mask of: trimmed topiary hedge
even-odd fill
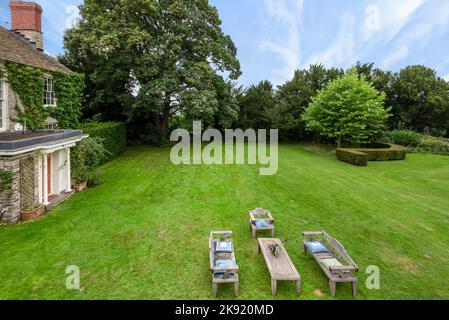
[[[352,164],[358,166],[367,166],[368,164],[368,155],[365,153],[350,149],[337,149],[336,151],[336,155],[338,160]]]
[[[355,148],[354,150],[368,154],[368,161],[382,161],[401,160],[405,160],[408,150],[407,148],[397,145],[390,145],[386,144],[381,148]]]
[[[111,154],[107,156],[104,162],[110,161],[122,153],[126,149],[127,141],[127,132],[125,123],[117,122],[101,122],[97,123],[91,122],[93,123],[82,123],[81,128],[83,132],[94,138],[100,138],[102,141],[105,149]]]
[[[368,164],[364,164],[364,159],[362,155],[366,156],[366,161],[380,161],[401,160],[405,160],[407,155],[408,149],[404,147],[398,145],[382,144],[376,144],[376,146],[372,148],[345,148],[337,149],[336,153],[338,160],[350,163],[356,165],[363,166]]]

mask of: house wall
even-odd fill
[[[16,123],[13,119],[17,119],[18,113],[16,107],[19,107],[20,110],[23,110],[23,104],[12,89],[10,85],[7,82],[8,98],[8,130],[11,131],[15,131],[15,127]]]
[[[16,123],[13,119],[17,119],[18,114],[17,110],[17,106],[20,110],[23,110],[23,105],[20,99],[17,94],[13,91],[11,87],[7,81],[7,79],[4,79],[6,83],[7,97],[7,131],[16,131],[15,128]],[[4,61],[0,60],[0,68],[5,72]]]
[[[0,191],[0,210],[1,222],[8,223],[16,223],[20,218],[21,209],[20,192],[20,159],[14,158],[16,159],[0,158],[0,169],[9,171],[13,173],[12,189],[8,190]]]

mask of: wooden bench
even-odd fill
[[[304,248],[304,253],[306,254],[310,251],[306,245],[307,242],[319,242],[330,252],[312,253],[315,260],[321,268],[329,280],[330,292],[332,296],[335,296],[336,290],[336,283],[344,282],[348,282],[352,284],[352,292],[355,297],[357,293],[357,285],[358,281],[356,276],[353,273],[353,271],[358,272],[358,267],[351,258],[350,258],[345,249],[337,240],[333,238],[323,231],[316,231],[312,232],[303,232],[305,239],[303,242]],[[323,263],[323,261],[328,259],[335,259],[342,265],[338,266],[334,266],[326,267]]]
[[[271,235],[273,238],[275,233],[274,220],[270,212],[270,211],[261,208],[257,208],[248,212],[249,216],[249,220],[250,230],[252,233],[253,238],[256,238],[257,231],[267,230],[271,231]],[[258,220],[265,220],[269,226],[265,227],[257,227],[256,225],[256,221]]]
[[[212,276],[212,291],[215,298],[217,295],[219,284],[233,283],[236,297],[239,295],[239,280],[238,271],[239,269],[237,265],[234,250],[234,245],[231,239],[232,235],[232,231],[211,231],[209,242],[210,260],[210,268]],[[217,244],[222,242],[230,242],[231,251],[217,249]],[[225,265],[218,266],[216,261],[231,261],[230,265],[224,266]]]
[[[277,291],[277,281],[294,281],[295,283],[296,294],[299,295],[301,291],[301,278],[283,245],[280,239],[266,238],[258,238],[258,248],[259,254],[262,252],[269,271],[271,277],[271,281],[272,295],[276,297]],[[273,255],[270,251],[269,246],[271,244],[277,244],[282,247],[280,252],[277,257]]]

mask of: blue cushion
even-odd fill
[[[232,242],[230,241],[217,241],[215,251],[218,252],[232,252]]]
[[[259,219],[255,220],[255,226],[258,228],[268,228],[269,226],[269,222],[268,224],[267,220],[262,219]]]
[[[328,253],[329,251],[323,244],[317,241],[315,242],[306,242],[306,247],[313,253]]]
[[[234,264],[232,260],[217,260],[215,263],[216,266],[219,267],[232,267]],[[218,275],[223,274],[227,271],[224,270],[216,270],[214,273],[214,275]]]

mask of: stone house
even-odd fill
[[[72,188],[70,150],[78,142],[87,137],[81,130],[57,130],[58,122],[49,116],[45,122],[45,128],[33,131],[26,131],[26,124],[19,123],[17,119],[17,110],[23,109],[23,104],[20,97],[12,88],[8,80],[5,64],[9,62],[34,67],[44,71],[45,83],[42,94],[44,108],[52,108],[57,106],[58,98],[54,91],[54,80],[51,72],[71,73],[71,71],[50,56],[44,53],[43,38],[41,22],[42,9],[37,3],[21,1],[10,1],[11,17],[11,31],[0,26],[0,108],[0,179],[4,180],[0,185],[0,214],[0,222],[14,223],[22,219],[32,219],[38,217],[49,207],[55,205],[73,194]]]

